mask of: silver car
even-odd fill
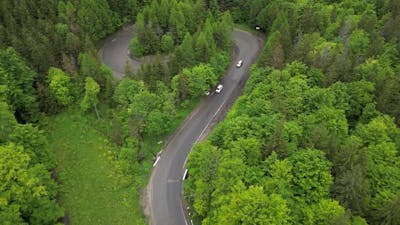
[[[223,89],[223,85],[221,84],[220,83],[217,87],[215,92],[219,94],[222,90]]]
[[[243,64],[243,60],[239,60],[236,65],[237,68],[240,68]]]

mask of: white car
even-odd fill
[[[215,92],[219,94],[222,90],[223,89],[223,85],[221,84],[219,84],[216,89]]]
[[[243,64],[243,60],[239,60],[236,65],[237,68],[240,68]]]

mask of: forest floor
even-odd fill
[[[47,128],[50,145],[54,152],[58,163],[57,170],[57,177],[60,184],[60,202],[66,212],[66,220],[72,224],[87,225],[95,224],[102,225],[116,224],[120,225],[129,224],[137,224],[138,218],[143,218],[141,208],[139,202],[139,196],[134,185],[123,185],[122,178],[116,175],[117,171],[113,162],[113,153],[118,147],[111,143],[105,135],[98,131],[99,123],[95,123],[85,116],[75,112],[65,112],[49,118]]]

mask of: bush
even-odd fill
[[[139,57],[143,56],[142,48],[141,47],[137,38],[135,36],[131,41],[130,46],[130,50],[131,54],[135,57]]]
[[[161,48],[162,52],[167,53],[171,52],[174,46],[174,43],[172,35],[170,33],[166,33],[168,34],[163,35],[161,39]]]
[[[222,77],[224,74],[226,69],[230,62],[230,59],[227,53],[225,52],[221,52],[214,55],[210,58],[210,64],[213,68],[215,75],[216,73],[218,77]]]

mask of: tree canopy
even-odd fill
[[[400,34],[400,5],[398,0],[344,0],[328,1],[256,0],[252,1],[226,0],[63,0],[13,1],[7,0],[0,3],[0,222],[7,224],[57,224],[64,213],[56,200],[58,185],[52,178],[56,162],[41,125],[46,123],[46,117],[62,111],[80,108],[88,118],[94,115],[92,111],[110,121],[111,131],[106,131],[119,148],[112,155],[118,168],[133,182],[133,177],[141,173],[140,166],[144,158],[151,158],[153,153],[147,151],[145,140],[162,138],[174,128],[180,113],[215,86],[229,64],[233,44],[231,38],[234,22],[260,28],[265,35],[266,42],[256,63],[252,68],[244,93],[206,141],[195,146],[187,165],[191,174],[185,184],[185,195],[192,208],[191,215],[204,224],[399,224],[400,206],[400,129]],[[157,53],[156,59],[134,73],[127,68],[127,77],[118,82],[112,79],[112,70],[99,61],[97,47],[103,38],[130,22],[136,22],[136,30],[129,49],[135,58]]]
[[[218,125],[206,142],[198,145],[190,155],[187,167],[190,173],[189,179],[185,181],[185,194],[188,200],[193,206],[194,217],[202,220],[202,224],[365,224],[381,224],[383,220],[388,224],[396,224],[397,200],[399,185],[399,129],[392,118],[377,110],[374,95],[374,83],[364,80],[345,82],[340,81],[325,87],[320,83],[315,81],[315,71],[308,69],[308,65],[298,62],[287,63],[282,70],[258,66],[252,68],[249,81],[246,87],[245,94],[239,98],[223,122]]]

